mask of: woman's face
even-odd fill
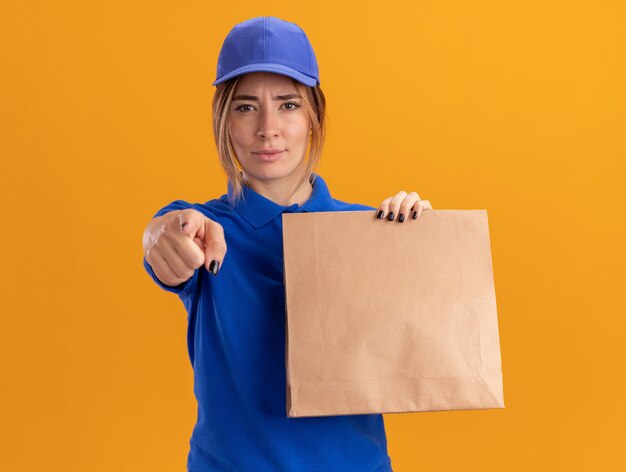
[[[229,130],[232,146],[243,171],[244,179],[249,183],[259,183],[266,184],[272,181],[280,181],[290,185],[299,179],[306,165],[305,157],[310,127],[310,120],[291,78],[283,75],[266,72],[252,72],[244,75],[239,81],[235,90],[229,116]],[[270,149],[281,151],[275,154],[265,154],[261,151]]]

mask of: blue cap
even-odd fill
[[[264,71],[278,73],[291,77],[308,86],[314,86],[320,84],[318,67],[316,57],[312,47],[304,31],[297,25],[272,16],[249,19],[234,26],[225,39],[219,54],[217,69],[217,78],[212,85],[216,85],[236,76],[251,72]]]

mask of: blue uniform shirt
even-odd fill
[[[282,212],[301,212],[376,210],[371,206],[343,202],[332,198],[324,181],[318,174],[313,183],[312,196],[302,205],[281,206],[244,186],[244,201],[233,207],[227,198],[233,191],[229,182],[227,194],[203,204],[176,200],[158,211],[154,216],[160,216],[169,211],[192,208],[222,225],[228,249],[217,276],[212,276],[202,265],[188,281],[173,288],[161,283],[144,257],[144,267],[156,283],[165,290],[178,294],[188,313],[187,343],[194,374],[194,391],[198,404],[197,422],[191,436],[187,467],[191,472],[376,472],[391,471],[383,415],[376,414],[289,418],[286,411],[285,330],[285,301],[283,271]]]

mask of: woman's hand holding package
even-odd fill
[[[400,191],[395,196],[389,197],[382,201],[377,212],[377,218],[382,219],[387,215],[388,221],[393,221],[398,214],[398,222],[402,223],[409,213],[413,219],[418,218],[424,210],[432,210],[433,208],[428,200],[421,200],[416,192],[412,192],[408,193],[404,191]]]

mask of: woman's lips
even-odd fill
[[[279,151],[281,152],[261,153],[252,153],[254,154],[264,161],[269,162],[275,161],[280,158],[284,151]]]

